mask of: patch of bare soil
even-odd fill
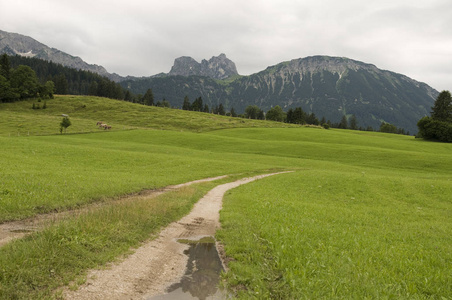
[[[73,216],[99,207],[106,203],[112,203],[110,202],[100,202],[91,204],[79,209],[47,214],[43,214],[30,218],[18,221],[13,221],[0,224],[0,248],[14,239],[25,237],[23,236],[42,229],[47,225],[65,218],[69,216]],[[189,182],[177,185],[169,186],[161,189],[151,190],[144,190],[138,193],[122,197],[114,201],[128,201],[132,199],[136,199],[138,197],[154,197],[168,191],[174,190],[184,186],[186,186],[197,183],[218,180],[227,176],[219,176],[212,178],[208,178]]]
[[[189,245],[177,243],[177,239],[198,239],[204,236],[214,236],[216,230],[220,227],[219,218],[219,212],[222,206],[222,200],[225,192],[231,189],[258,179],[281,173],[273,173],[243,179],[233,182],[220,185],[211,190],[200,200],[196,204],[190,213],[178,221],[172,223],[161,232],[158,238],[143,245],[132,254],[119,263],[111,264],[107,269],[91,270],[88,274],[86,283],[76,291],[64,290],[63,295],[65,299],[147,299],[156,295],[164,294],[167,287],[176,282],[184,275],[187,258],[183,253]]]

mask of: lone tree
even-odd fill
[[[71,126],[71,120],[70,122],[69,117],[65,116],[62,120],[60,124],[60,133],[62,134],[64,129],[65,134],[66,132],[68,127]]]

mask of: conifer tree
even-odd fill
[[[191,110],[191,106],[188,96],[185,96],[184,99],[182,107],[183,110]]]
[[[309,124],[315,125],[319,125],[319,121],[316,116],[315,113],[311,112],[313,113],[310,113],[310,114],[306,116],[306,123]]]
[[[293,113],[293,123],[298,124],[305,124],[306,122],[306,115],[302,108],[300,107],[296,107]]]
[[[442,91],[438,96],[432,108],[431,117],[435,120],[447,122],[452,122],[452,100],[451,93],[448,91]]]
[[[143,97],[143,104],[149,106],[153,106],[154,104],[154,96],[152,91],[153,90],[149,88],[146,92],[144,96]]]
[[[349,128],[353,130],[357,130],[358,129],[356,116],[354,114],[350,117],[349,124]]]
[[[3,54],[0,59],[0,75],[4,77],[9,81],[10,79],[10,73],[11,67],[8,55],[7,54]]]
[[[225,115],[226,113],[224,107],[222,103],[220,103],[218,109],[218,114],[221,115]]]
[[[195,111],[202,111],[204,107],[203,106],[203,102],[201,97],[199,97],[195,99],[191,107],[192,110]]]
[[[286,122],[289,123],[294,123],[293,116],[294,116],[294,112],[292,108],[290,108],[287,112],[286,118]]]
[[[338,128],[345,129],[349,128],[348,127],[347,117],[344,114],[343,116],[340,123],[339,124]]]
[[[235,111],[233,107],[231,107],[230,114],[231,117],[237,117],[237,113]]]

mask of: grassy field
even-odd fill
[[[226,197],[221,217],[222,229],[217,236],[226,246],[226,253],[234,259],[226,276],[228,288],[237,289],[239,298],[302,299],[449,299],[452,295],[452,264],[451,207],[452,183],[447,179],[429,179],[387,174],[374,174],[367,168],[365,173],[346,170],[340,171],[308,170],[267,179],[238,188]]]
[[[405,299],[448,299],[452,297],[452,161],[452,145],[426,142],[407,137],[374,133],[346,131],[327,131],[304,128],[300,129],[242,129],[218,131],[216,135],[253,141],[256,153],[287,158],[297,157],[297,166],[304,169],[295,173],[277,176],[237,188],[226,197],[221,215],[222,229],[217,236],[226,246],[226,253],[234,259],[226,276],[226,286],[236,291],[239,298],[304,299],[378,299],[382,298]],[[243,145],[236,147],[236,152],[252,152]]]
[[[32,101],[0,105],[0,222],[28,217],[41,213],[73,208],[100,201],[107,203],[122,195],[213,176],[232,174],[227,180],[275,170],[295,170],[290,174],[280,175],[243,186],[230,192],[226,198],[221,216],[223,228],[218,235],[232,259],[231,270],[225,275],[226,285],[243,298],[341,298],[452,299],[452,234],[452,145],[417,140],[412,137],[388,134],[291,126],[286,128],[281,123],[246,120],[184,111],[151,107],[92,97],[59,96],[48,101],[46,110],[31,110]],[[52,226],[42,232],[0,248],[0,298],[49,298],[55,288],[75,280],[81,282],[87,269],[114,259],[146,239],[164,225],[186,213],[201,194],[219,183],[209,183],[169,195],[172,200],[159,198],[149,207],[162,206],[165,217],[156,221],[139,201],[126,207],[112,203],[85,215]],[[57,134],[62,113],[69,114],[73,124],[64,135]],[[113,126],[112,132],[100,131],[94,124],[101,120]]]
[[[92,134],[14,138],[0,138],[2,145],[0,167],[3,171],[0,175],[0,221],[20,219],[40,213],[77,207],[90,202],[99,201],[146,189],[153,189],[203,178],[270,168],[265,162],[246,161],[250,157],[245,155],[240,161],[234,162],[233,154],[197,150],[183,147],[160,144],[161,140],[185,140],[196,139],[196,134],[165,131],[136,130],[138,131]],[[208,147],[209,140],[198,141]]]

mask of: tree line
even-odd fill
[[[21,66],[29,66],[34,72],[38,82],[42,84],[51,81],[54,85],[54,94],[86,95],[103,97],[131,102],[146,105],[152,105],[164,107],[170,107],[170,102],[164,99],[154,102],[154,97],[150,88],[144,95],[133,93],[119,84],[103,76],[89,71],[79,70],[63,66],[63,65],[40,59],[18,56],[9,56],[4,54],[1,60],[8,60],[11,71]]]
[[[53,98],[55,87],[53,81],[47,81],[42,84],[40,84],[35,72],[28,66],[24,65],[20,65],[12,69],[9,57],[5,54],[0,57],[0,102],[13,102],[24,99],[31,98]]]
[[[137,101],[138,95],[134,95],[130,91],[126,90],[119,84],[101,75],[87,71],[79,70],[63,66],[63,65],[35,58],[17,56],[9,56],[4,53],[1,58],[3,72],[7,72],[8,67],[4,67],[7,61],[9,65],[10,72],[13,73],[18,69],[24,69],[24,65],[28,67],[35,73],[37,83],[43,85],[48,82],[54,82],[54,94],[88,95],[111,98],[113,99],[126,100],[126,95],[128,101],[133,102]],[[28,69],[27,73],[32,73]],[[14,97],[15,101],[18,99]]]
[[[195,111],[201,112],[210,113],[227,116],[237,117],[237,115],[233,107],[232,106],[230,110],[231,111],[227,112],[226,111],[222,103],[221,103],[210,109],[207,103],[202,104],[204,103],[201,97],[196,98],[191,104],[188,96],[185,96],[183,102],[182,106],[182,110]]]
[[[358,121],[355,115],[351,115],[349,119],[344,115],[339,123],[333,123],[323,117],[319,120],[314,112],[306,113],[301,107],[291,108],[286,112],[278,105],[265,112],[256,105],[247,105],[243,114],[237,114],[232,106],[229,112],[227,113],[222,103],[210,109],[208,105],[203,103],[203,101],[201,97],[196,98],[192,103],[187,96],[185,96],[182,105],[182,110],[195,111],[244,118],[248,119],[265,120],[289,123],[293,124],[321,126],[327,129],[334,128],[367,131],[377,131],[389,133],[410,135],[410,133],[405,131],[403,128],[399,128],[394,125],[384,122],[382,122],[380,128],[376,130],[370,126],[364,128],[358,125]]]

